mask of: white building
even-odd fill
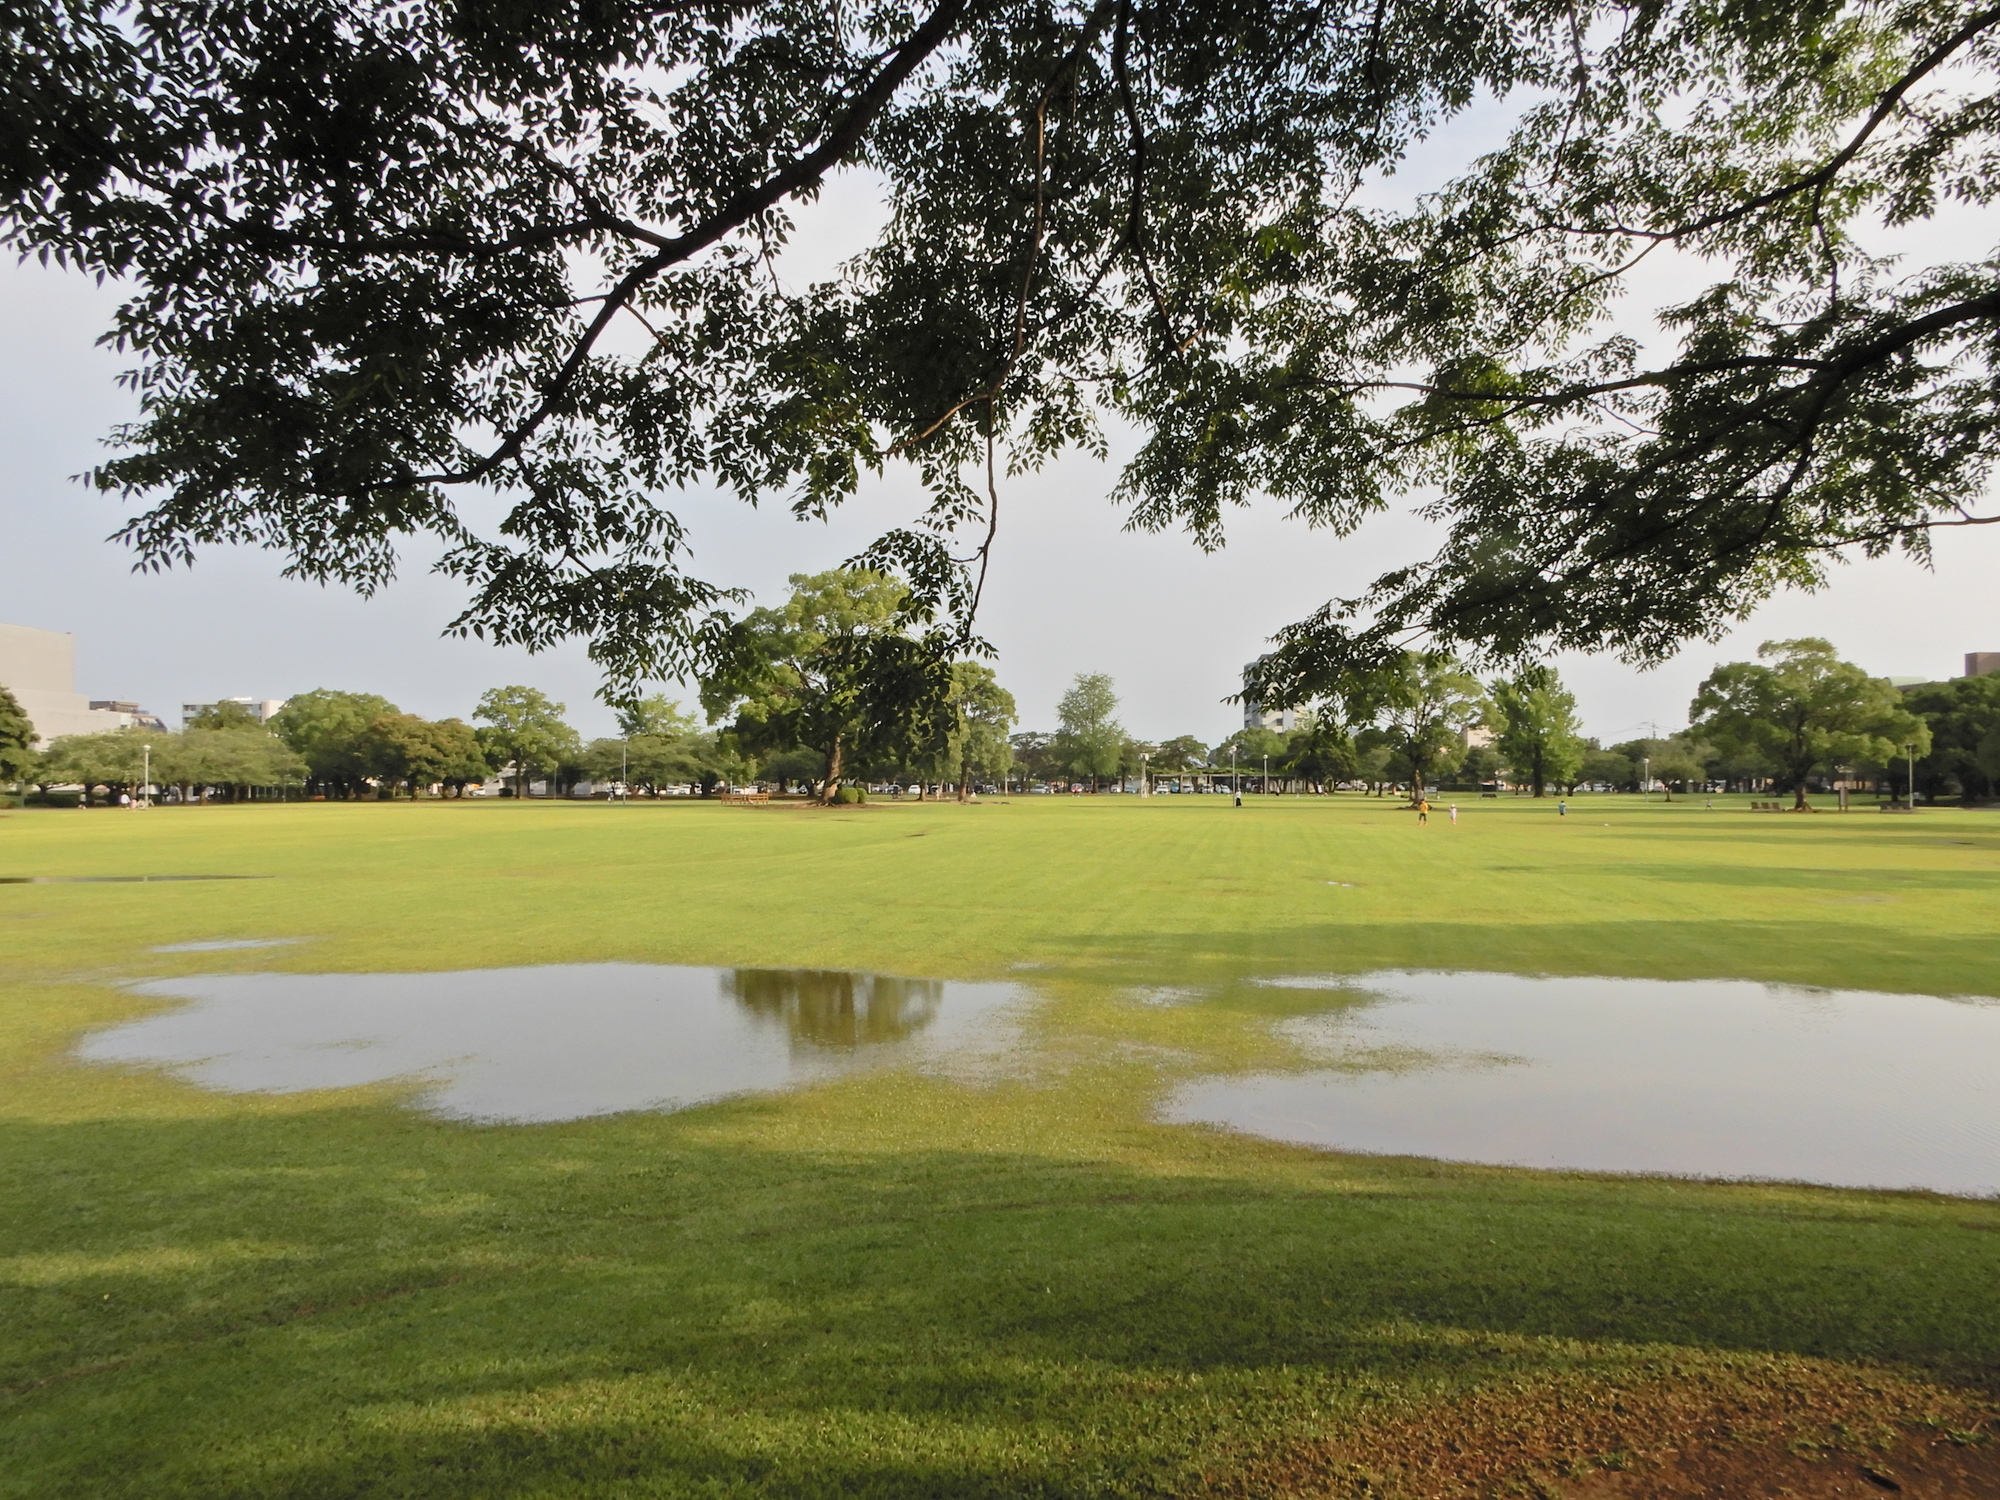
[[[183,703],[181,711],[182,728],[186,729],[194,717],[217,706],[218,702],[234,703],[249,709],[255,714],[260,723],[269,721],[289,700],[258,700],[248,697],[234,697],[207,703]]]
[[[1298,712],[1292,709],[1265,710],[1248,696],[1248,687],[1251,674],[1256,666],[1267,658],[1260,656],[1257,661],[1246,665],[1243,669],[1244,695],[1244,728],[1262,728],[1288,733],[1298,726]]]
[[[94,708],[74,687],[74,634],[0,623],[0,685],[10,690],[30,719],[39,742],[45,743],[61,735],[99,733],[133,725],[151,716],[105,708]]]

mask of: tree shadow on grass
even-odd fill
[[[1654,1358],[1801,1356],[1912,1367],[1942,1381],[2000,1384],[2000,1205],[1783,1188],[1598,1179],[1338,1156],[1135,1124],[1153,1165],[990,1149],[771,1149],[757,1135],[768,1101],[521,1130],[453,1127],[394,1110],[335,1109],[289,1119],[5,1125],[0,1145],[24,1196],[5,1239],[8,1423],[15,1493],[56,1496],[1059,1495],[1178,1483],[1218,1451],[1338,1423],[1371,1403],[1580,1371],[1616,1376]],[[211,1261],[213,1246],[287,1246],[286,1255]],[[180,1246],[179,1258],[133,1260],[134,1245]]]
[[[1947,870],[1896,868],[1861,869],[1787,868],[1735,865],[1731,866],[1627,865],[1617,867],[1618,875],[1678,883],[1795,890],[1824,890],[1831,893],[1918,890],[2000,892],[2000,870],[1973,869]]]

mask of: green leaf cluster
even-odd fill
[[[535,648],[582,636],[618,701],[647,679],[735,670],[737,593],[689,572],[687,528],[664,497],[704,483],[821,518],[892,461],[911,467],[923,497],[861,557],[953,625],[957,653],[897,647],[918,679],[970,648],[1004,484],[1075,446],[1102,455],[1106,413],[1140,437],[1113,488],[1137,528],[1181,528],[1213,548],[1234,508],[1270,499],[1303,522],[1344,532],[1410,494],[1445,528],[1444,544],[1288,630],[1266,704],[1341,667],[1388,668],[1412,639],[1517,663],[1565,646],[1655,660],[1787,586],[1814,586],[1837,552],[1926,551],[1936,528],[1979,522],[1996,438],[2000,264],[1982,258],[1902,272],[1867,245],[1869,230],[1993,201],[2000,122],[1988,81],[2000,16],[1967,0],[1647,6],[1543,0],[992,0],[868,0],[861,5],[539,6],[360,0],[331,9],[247,0],[25,0],[0,12],[0,241],[130,289],[108,337],[132,358],[139,412],[93,480],[135,506],[122,534],[148,568],[184,564],[211,542],[273,548],[295,575],[379,589],[414,545],[469,591],[451,630]],[[889,209],[874,240],[822,283],[791,286],[779,274],[798,211],[844,169],[873,173]],[[1519,115],[1456,179],[1399,210],[1360,190],[1476,102],[1499,99]],[[1635,339],[1609,323],[1633,267],[1661,246],[1706,264],[1714,281]]]

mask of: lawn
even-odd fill
[[[1194,1073],[1283,1066],[1291,1053],[1255,1005],[1142,1006],[1134,992],[1260,973],[1411,967],[1670,977],[1740,977],[1855,988],[2000,995],[2000,814],[1750,814],[1742,802],[1582,797],[1569,806],[1464,799],[1458,826],[1350,795],[1334,799],[1068,798],[850,808],[449,804],[15,812],[0,817],[0,875],[230,874],[257,881],[0,886],[0,1496],[282,1497],[1593,1494],[1749,1454],[1813,1477],[1988,1461],[2000,1361],[2000,1203],[1904,1194],[1543,1173],[1319,1153],[1151,1119],[1164,1089]],[[406,1107],[391,1088],[285,1096],[211,1094],[155,1072],[79,1066],[66,1056],[82,1031],[157,1009],[118,981],[191,972],[441,970],[614,960],[1031,980],[1039,997],[1012,1056],[979,1072],[869,1071],[793,1094],[531,1127],[456,1125]],[[288,948],[158,955],[156,945],[237,937],[309,939]]]

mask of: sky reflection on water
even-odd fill
[[[2000,1194],[2000,1002],[1903,994],[1807,990],[1743,981],[1663,981],[1387,971],[1350,977],[1300,976],[1260,982],[1285,988],[1329,990],[1327,1012],[1281,1023],[1280,1030],[1332,1065],[1319,1071],[1200,1079],[1173,1092],[1161,1112],[1167,1121],[1215,1123],[1274,1139],[1356,1151],[1537,1167],[1806,1181],[1847,1186],[1918,1187],[1969,1195]]]
[[[595,964],[418,974],[238,974],[155,980],[133,986],[138,994],[187,1000],[185,1007],[93,1034],[77,1050],[89,1062],[163,1065],[197,1084],[225,1091],[285,1093],[411,1079],[423,1080],[422,1105],[445,1116],[484,1121],[539,1122],[634,1109],[673,1109],[741,1093],[797,1086],[875,1063],[931,1055],[971,1040],[996,1011],[1022,995],[1018,986],[917,980],[834,971],[723,969],[626,964]]]

